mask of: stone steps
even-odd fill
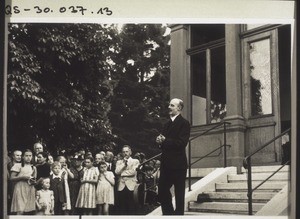
[[[280,172],[278,173],[277,173],[269,179],[267,180],[270,181],[285,181],[289,180],[289,173],[287,172]],[[229,175],[228,176],[228,180],[229,184],[230,182],[247,181],[248,176],[246,175],[248,174],[231,174]],[[268,178],[272,173],[266,172],[262,173],[252,173],[252,177],[251,175],[253,181],[262,181]]]
[[[278,165],[271,165],[269,166],[252,166],[251,170],[253,174],[254,173],[257,173],[272,172],[272,173],[276,171],[280,166]],[[279,172],[289,172],[290,167],[287,165],[283,167]],[[241,171],[242,173],[246,173],[247,171],[246,169],[242,167]]]
[[[188,207],[190,211],[197,212],[201,212],[220,213],[239,214],[248,214],[248,203],[244,203],[220,202],[203,202],[205,203],[190,202]],[[256,212],[260,210],[264,205],[264,203],[253,203],[253,212]]]
[[[244,203],[248,202],[248,197],[246,192],[206,192],[198,195],[198,197],[197,202],[201,202],[205,201],[209,202],[244,202]],[[252,196],[253,202],[261,203],[265,203],[269,201],[276,193],[277,192],[254,192]]]
[[[242,174],[233,174],[231,173],[227,175],[227,182],[215,183],[215,187],[214,191],[205,191],[198,195],[197,200],[191,201],[188,204],[188,211],[187,215],[199,215],[203,214],[218,215],[248,215],[248,198],[247,194],[248,190],[247,181],[247,171],[242,167]],[[280,191],[287,185],[290,179],[289,170],[289,166],[286,166],[277,173],[266,182],[253,192],[252,197],[253,204],[252,206],[254,214],[260,210],[267,203]],[[258,185],[281,166],[272,165],[268,166],[252,166],[252,188],[254,188]]]
[[[235,192],[239,191],[239,192],[248,190],[247,183],[245,182],[238,182],[236,183],[216,183],[215,187],[217,192],[225,192],[223,191],[231,192]],[[288,182],[265,182],[264,184],[259,187],[256,191],[259,192],[277,192],[281,190],[287,183]],[[255,181],[257,182],[252,182],[252,188],[256,187],[256,186],[261,183],[259,182]]]
[[[218,218],[223,219],[223,217],[220,216],[222,216],[227,217],[232,216],[236,217],[237,216],[236,214],[224,213],[219,213],[209,212],[205,212],[189,211],[185,211],[184,214],[184,216],[209,216],[209,218],[213,217],[213,218],[217,217]],[[212,216],[214,216],[216,217],[214,217]]]

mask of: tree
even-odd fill
[[[49,151],[53,153],[63,150],[77,150],[82,147],[95,151],[114,148],[116,144],[120,147],[126,143],[131,145],[141,151],[151,154],[158,153],[154,146],[154,140],[166,118],[167,107],[169,99],[169,35],[164,34],[167,27],[159,24],[126,24],[120,31],[117,25],[91,24],[11,24],[9,28],[8,87],[8,144],[10,149],[17,148],[31,148],[35,141],[41,141],[47,145]]]
[[[111,126],[107,116],[110,109],[110,99],[113,93],[113,82],[110,77],[113,67],[112,60],[117,50],[118,40],[117,28],[113,25],[87,24],[11,24],[9,28],[8,89],[8,142],[10,148],[18,147],[31,148],[34,141],[43,141],[53,153],[58,150],[83,147],[97,149],[113,146],[114,136],[111,131]]]
[[[118,137],[118,144],[120,148],[124,144],[130,144],[137,151],[143,151],[150,155],[158,153],[155,143],[155,137],[159,132],[166,119],[167,105],[169,98],[169,53],[170,49],[169,44],[169,35],[164,35],[167,27],[159,24],[128,24],[123,26],[120,36],[121,40],[120,45],[120,51],[116,60],[117,66],[116,74],[113,75],[113,79],[117,81],[112,102],[112,109],[110,113],[110,118],[114,132]]]

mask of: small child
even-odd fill
[[[54,213],[54,194],[52,190],[50,190],[50,178],[41,178],[41,187],[42,189],[37,191],[36,196],[36,202],[37,210],[36,215],[53,215]]]
[[[61,165],[59,162],[55,161],[52,165],[52,174],[50,177],[50,190],[52,190],[54,194],[54,214],[57,215],[62,215],[67,213],[65,211],[68,205],[68,200],[69,194],[67,194],[69,190],[68,187],[68,183],[65,174],[66,173],[61,170]]]
[[[93,211],[96,207],[96,185],[98,180],[99,172],[98,168],[93,166],[93,158],[91,157],[85,157],[84,162],[85,166],[83,172],[83,177],[81,180],[81,184],[77,200],[75,206],[77,208],[82,208],[85,215],[92,215]]]
[[[103,161],[102,160],[99,164],[100,173],[96,192],[96,203],[98,206],[98,214],[101,215],[108,215],[109,213],[109,205],[113,205],[114,203],[114,189],[115,181],[113,172],[109,171],[107,171],[107,163]]]
[[[146,193],[146,198],[145,202],[151,205],[156,205],[157,201],[157,186],[155,183],[155,179],[153,175],[153,167],[151,166],[146,166],[144,167],[145,175]]]

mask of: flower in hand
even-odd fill
[[[161,134],[157,136],[156,141],[159,145],[160,144],[164,142],[165,140],[165,136],[164,136]]]
[[[46,203],[41,203],[40,208],[43,210],[45,210],[47,207]]]

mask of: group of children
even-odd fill
[[[114,186],[115,182],[114,175],[111,171],[107,171],[107,163],[103,161],[99,163],[99,169],[93,166],[93,157],[86,157],[84,161],[85,167],[82,179],[81,180],[81,184],[77,200],[74,207],[84,209],[84,215],[92,215],[94,210],[98,205],[98,214],[108,215],[109,211],[109,205],[114,205]]]
[[[108,214],[109,210],[109,205],[114,205],[114,188],[115,180],[113,172],[107,170],[107,162],[101,161],[97,167],[94,166],[93,157],[85,157],[83,161],[84,164],[82,168],[82,160],[77,158],[77,170],[82,169],[78,176],[80,186],[79,191],[74,193],[74,189],[69,187],[68,178],[68,174],[62,166],[60,162],[56,161],[51,164],[51,173],[49,177],[46,177],[36,180],[37,174],[37,169],[32,163],[33,155],[30,150],[26,150],[22,157],[22,162],[14,164],[10,172],[10,179],[14,186],[11,204],[11,212],[19,215],[26,214],[49,215],[59,215],[66,214],[75,207],[77,209],[81,210],[80,214],[92,215],[96,208],[98,208],[98,214]],[[75,194],[75,198],[70,196],[70,194]],[[72,198],[73,203],[70,202]]]

